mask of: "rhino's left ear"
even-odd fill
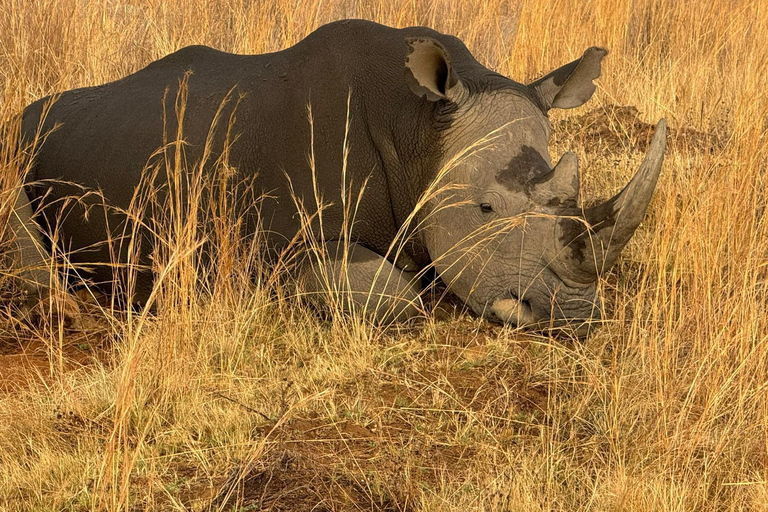
[[[452,66],[450,57],[446,49],[437,40],[427,37],[419,38],[414,37],[405,39],[409,49],[405,61],[405,81],[413,93],[419,96],[426,96],[428,100],[433,101],[444,99],[450,99],[461,85],[459,80]]]
[[[541,102],[545,110],[552,108],[574,108],[580,106],[590,99],[596,88],[593,80],[599,77],[601,73],[601,60],[609,51],[596,47],[590,47],[579,59],[568,64],[529,84]]]

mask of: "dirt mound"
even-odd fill
[[[567,117],[556,123],[554,134],[554,144],[575,144],[591,153],[617,153],[646,150],[654,131],[655,125],[643,121],[637,108],[630,106],[610,105],[593,109],[583,114]],[[693,150],[711,152],[722,149],[727,139],[723,134],[699,131],[689,128],[668,127],[668,146],[674,150]]]
[[[274,455],[271,460],[250,472],[243,477],[237,472],[224,487],[210,508],[220,510],[308,511],[325,512],[348,510],[363,510],[389,512],[410,510],[410,507],[403,508],[403,504],[396,504],[382,490],[371,488],[362,480],[353,480],[350,476],[338,473],[307,455],[289,450]]]

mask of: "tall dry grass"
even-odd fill
[[[661,181],[647,220],[603,286],[610,306],[608,323],[582,344],[530,335],[463,317],[445,322],[431,318],[416,327],[380,330],[353,318],[319,321],[309,308],[281,300],[286,292],[268,271],[251,280],[256,249],[230,236],[219,240],[225,269],[219,279],[199,280],[197,228],[169,217],[171,237],[157,269],[165,276],[156,290],[161,304],[155,316],[141,310],[129,318],[107,305],[93,315],[102,319],[74,348],[99,356],[82,368],[64,364],[68,341],[60,329],[33,331],[5,321],[4,345],[42,343],[53,362],[32,376],[35,383],[0,395],[0,508],[10,510],[264,510],[273,508],[314,510],[768,510],[768,286],[768,235],[765,223],[768,98],[768,15],[762,2],[558,1],[530,2],[326,2],[6,0],[0,5],[1,117],[7,121],[34,99],[62,90],[117,79],[184,45],[202,43],[232,52],[261,53],[293,44],[319,25],[337,18],[362,17],[397,26],[420,24],[460,36],[481,61],[515,79],[526,80],[578,57],[587,46],[598,45],[611,49],[593,102],[577,111],[556,114],[553,155],[574,149],[582,160],[584,190],[589,198],[607,197],[627,181],[641,160],[636,133],[663,115],[674,128]],[[170,169],[181,169],[176,160],[180,147],[170,140],[163,157]],[[627,118],[615,105],[636,107],[641,116]],[[228,212],[212,212],[226,228]],[[4,190],[14,181],[5,170]]]

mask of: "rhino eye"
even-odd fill
[[[491,213],[494,211],[492,207],[489,203],[482,203],[479,205],[482,212],[485,213]]]

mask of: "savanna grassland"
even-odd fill
[[[545,337],[494,325],[446,307],[411,325],[382,328],[338,315],[323,316],[292,298],[275,273],[229,246],[221,250],[219,279],[202,280],[190,255],[195,231],[175,230],[179,239],[167,243],[155,311],[124,311],[79,292],[84,317],[75,330],[50,322],[38,328],[16,320],[5,302],[0,326],[0,510],[170,510],[599,511],[768,510],[768,227],[766,219],[768,139],[768,4],[749,0],[693,2],[575,0],[354,2],[341,0],[186,0],[3,0],[0,5],[0,116],[8,126],[27,103],[51,93],[117,79],[187,44],[204,44],[240,54],[275,51],[295,43],[319,25],[340,18],[361,17],[396,26],[425,25],[460,37],[483,64],[519,81],[527,81],[576,58],[594,44],[610,49],[594,98],[582,108],[553,114],[553,157],[572,149],[581,159],[583,194],[592,200],[611,196],[631,177],[643,155],[653,123],[664,116],[671,127],[665,165],[648,216],[617,265],[600,284],[608,306],[607,322],[584,341]],[[19,169],[7,149],[3,154],[3,218],[7,218]],[[6,269],[1,282],[11,291],[14,272]]]

